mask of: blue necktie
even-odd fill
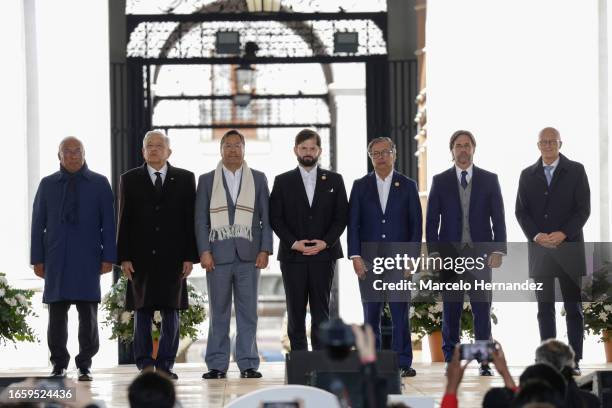
[[[466,189],[468,184],[467,179],[467,171],[463,170],[461,173],[461,186],[465,189]]]
[[[552,178],[552,174],[553,166],[544,166],[545,174],[548,186],[550,186]]]

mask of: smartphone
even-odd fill
[[[317,244],[313,242],[308,242],[304,244],[306,247],[314,246]]]
[[[262,402],[259,406],[259,408],[303,408],[303,404],[301,400],[296,400],[294,401],[284,401],[266,402]]]
[[[478,362],[485,361],[492,361],[493,356],[493,352],[496,350],[497,346],[495,342],[486,340],[478,340],[473,343],[463,344],[460,345],[460,354],[461,360],[477,360]]]

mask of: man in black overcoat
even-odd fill
[[[168,137],[161,131],[148,131],[144,138],[142,151],[145,162],[142,166],[130,170],[121,176],[118,233],[118,256],[123,272],[128,278],[126,309],[135,311],[134,334],[134,350],[137,367],[141,370],[153,366],[176,379],[176,375],[172,370],[179,343],[179,310],[188,308],[187,279],[192,270],[193,262],[198,262],[194,225],[195,179],[193,172],[171,166],[167,161],[171,153]],[[160,312],[162,317],[161,334],[157,359],[151,358],[152,350],[151,325],[155,310]]]
[[[529,276],[542,285],[542,290],[535,291],[538,304],[538,319],[541,341],[556,337],[555,308],[555,279],[558,280],[564,303],[569,342],[575,353],[576,364],[575,374],[580,374],[578,362],[582,357],[584,320],[581,301],[581,277],[586,274],[586,265],[583,228],[590,215],[590,191],[587,176],[583,165],[569,159],[559,152],[562,145],[559,130],[549,127],[540,131],[538,145],[541,155],[537,162],[523,170],[520,177],[515,212],[518,221],[528,241]]]

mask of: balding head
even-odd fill
[[[539,133],[538,141],[537,145],[541,153],[542,160],[544,165],[550,165],[556,161],[559,157],[559,152],[562,144],[560,136],[560,132],[556,129],[552,127],[544,127]]]
[[[61,140],[58,149],[58,157],[62,166],[70,173],[74,173],[80,170],[85,161],[85,152],[83,144],[79,139],[73,136],[68,136]]]
[[[560,141],[561,140],[560,133],[556,128],[552,127],[544,127],[539,133],[539,138],[540,140],[543,136],[549,138],[555,138],[559,140]]]

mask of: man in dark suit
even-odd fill
[[[461,280],[472,283],[472,290],[468,292],[474,321],[474,332],[476,340],[489,340],[491,336],[491,291],[475,289],[473,283],[477,280],[491,281],[491,269],[501,266],[503,255],[506,251],[506,232],[503,200],[497,175],[473,165],[473,155],[477,144],[471,132],[464,130],[458,130],[451,136],[449,146],[455,166],[434,176],[428,200],[426,223],[426,238],[431,258],[437,254],[444,258],[453,257],[487,258],[484,268],[470,268],[464,275],[457,271],[441,271],[441,282],[457,282]],[[460,320],[463,308],[464,291],[443,291],[443,350],[447,363],[451,360],[460,335]],[[483,376],[492,376],[492,371],[488,363],[483,361],[478,372]]]
[[[345,188],[342,176],[331,171],[320,169],[317,164],[321,151],[321,138],[314,130],[305,129],[296,134],[294,150],[299,166],[295,169],[279,175],[275,179],[270,199],[270,217],[272,228],[280,239],[279,258],[286,297],[288,317],[288,334],[292,350],[308,350],[305,325],[306,307],[309,302],[311,315],[311,343],[314,350],[323,348],[317,333],[320,324],[329,319],[329,302],[336,261],[343,256],[339,238],[346,227],[348,206]]]
[[[171,153],[168,137],[161,131],[148,131],[144,138],[142,151],[145,161],[144,165],[121,174],[118,235],[118,256],[123,272],[128,278],[126,309],[135,311],[134,350],[137,367],[141,370],[151,366],[166,372],[174,379],[179,377],[172,371],[179,343],[179,309],[188,309],[187,278],[192,270],[193,262],[198,262],[194,225],[195,179],[193,173],[170,165],[167,160]],[[151,358],[152,348],[151,327],[153,315],[156,310],[160,310],[162,317],[161,335],[157,360]]]
[[[416,182],[394,170],[396,155],[396,146],[389,137],[379,137],[369,142],[367,151],[375,170],[354,182],[349,201],[348,254],[352,260],[354,269],[358,277],[364,282],[366,269],[362,255],[362,243],[374,242],[381,243],[416,243],[416,245],[408,245],[411,256],[419,257],[422,237],[422,212]],[[392,349],[398,353],[399,363],[402,377],[416,376],[416,371],[411,367],[413,357],[409,321],[409,312],[410,298],[403,301],[389,301],[393,324]],[[380,324],[383,302],[376,299],[368,299],[368,290],[360,285],[362,292],[364,319],[374,329],[377,349],[381,348],[381,337]]]
[[[556,337],[555,306],[555,278],[558,279],[564,302],[569,342],[575,353],[576,365],[573,372],[580,374],[578,362],[582,358],[583,330],[584,321],[581,302],[581,276],[586,275],[586,265],[584,239],[582,229],[590,214],[590,190],[586,173],[582,164],[570,160],[559,152],[562,144],[559,131],[549,126],[540,131],[538,145],[541,155],[537,162],[523,170],[520,177],[515,212],[518,221],[529,242],[529,276],[542,285],[543,290],[535,292],[538,303],[538,319],[541,341]]]

